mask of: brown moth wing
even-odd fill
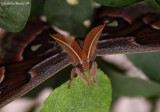
[[[32,46],[30,43],[34,41],[36,37],[40,38],[42,41],[38,43],[39,44],[41,44],[44,48],[45,46],[46,45],[42,43],[47,42],[42,40],[44,38],[45,40],[47,35],[48,35],[48,32],[56,33],[47,23],[43,22],[38,18],[34,17],[36,18],[30,18],[25,27],[21,32],[11,33],[7,33],[2,37],[0,45],[1,46],[0,57],[0,64],[3,63],[8,63],[20,61],[29,57],[31,57],[32,58],[37,56],[41,53],[37,53],[37,51],[41,51],[39,50],[38,50],[35,52],[29,50],[33,45],[34,47],[33,43]],[[28,49],[26,50],[30,52],[28,53],[24,53],[25,50],[23,49]],[[53,44],[48,45],[48,43],[45,44],[49,46],[49,47],[53,46]],[[44,54],[46,54],[43,51],[41,52]],[[52,39],[48,38],[46,39],[51,39],[50,40]],[[43,49],[42,46],[41,49]],[[28,54],[27,56],[25,55]]]
[[[28,92],[38,85],[46,80],[55,74],[59,71],[67,66],[72,63],[71,62],[69,56],[65,53],[64,52],[62,53],[56,54],[52,56],[45,59],[40,58],[24,61],[2,66],[0,66],[0,75],[3,76],[4,76],[4,80],[1,81],[0,86],[0,108],[1,108],[12,101]]]
[[[84,43],[83,52],[86,59],[87,60],[92,60],[93,55],[94,56],[97,45],[97,43],[99,39],[103,29],[105,26],[106,25],[100,25],[100,26],[93,28],[87,35]]]
[[[131,7],[122,8],[120,12],[118,11],[121,9],[107,7],[103,7],[98,14],[95,19],[93,27],[98,25],[101,24],[106,24],[106,26],[103,31],[97,45],[96,56],[108,55],[115,54],[121,54],[136,53],[151,52],[160,51],[160,25],[158,24],[160,21],[160,14],[152,13],[142,13],[141,11],[137,10],[135,11],[135,8]],[[109,11],[110,15],[107,15]],[[134,15],[134,18],[131,17]],[[118,24],[113,24],[113,23],[117,23]],[[157,24],[155,26],[154,22],[155,23]],[[135,13],[131,13],[133,12],[135,12]],[[110,10],[113,9],[115,10]]]
[[[66,53],[70,56],[73,61],[77,61],[75,62],[81,63],[83,58],[83,53],[80,47],[77,42],[73,39],[69,37],[63,36],[65,35],[58,34],[54,34],[56,35],[49,35],[56,40]]]
[[[1,108],[10,102],[23,95],[56,73],[70,64],[71,64],[71,60],[67,54],[63,51],[49,35],[49,33],[55,34],[56,32],[47,24],[39,20],[33,18],[28,21],[25,27],[21,32],[13,33],[6,33],[2,39],[2,45],[1,47],[2,49],[0,53],[0,108]],[[40,45],[39,48],[35,46]]]

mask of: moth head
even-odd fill
[[[82,65],[83,71],[86,72],[90,69],[90,67],[89,62],[90,64],[89,60],[83,60]]]

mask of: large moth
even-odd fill
[[[83,73],[84,72],[86,72],[90,70],[89,76],[92,83],[94,83],[96,82],[95,73],[97,69],[97,65],[94,61],[95,57],[95,52],[98,40],[99,40],[100,36],[102,31],[105,26],[106,25],[101,25],[93,29],[88,33],[84,42],[83,51],[81,49],[77,42],[71,38],[67,37],[64,36],[59,34],[51,35],[61,46],[67,53],[72,59],[73,60],[72,65],[76,67],[73,69],[72,70],[71,75],[71,79],[68,88],[70,88],[71,81],[72,81],[75,75],[75,73],[81,77],[88,87],[89,84],[86,77]]]
[[[35,19],[28,22],[24,30],[18,33],[8,33],[2,38],[0,43],[1,47],[0,60],[0,108],[17,98],[21,96],[35,87],[62,69],[73,63],[71,59],[56,43],[50,36],[49,34],[58,34],[49,25],[39,20]],[[113,54],[136,53],[143,52],[160,51],[160,14],[152,13],[146,11],[138,10],[134,7],[117,8],[113,8],[103,7],[97,14],[92,26],[93,27],[101,25],[106,24],[100,36],[100,40],[98,42],[97,48],[95,52],[95,56],[99,56]],[[79,43],[85,43],[80,38]]]

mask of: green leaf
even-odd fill
[[[136,6],[143,10],[148,10],[153,12],[158,13],[160,12],[160,7],[155,0],[147,0],[140,2],[137,4],[136,5]]]
[[[68,85],[68,82],[65,83],[58,88],[52,93],[50,95],[45,101],[40,112],[109,112],[109,109],[111,101],[111,86],[110,81],[103,72],[98,69],[97,73],[96,71],[97,79],[97,83],[95,84],[91,84],[89,81],[90,85],[88,86],[86,86],[84,82],[79,76],[73,80],[72,84],[71,85],[71,89],[69,90],[67,89]],[[89,74],[84,73],[87,75]]]
[[[32,0],[31,3],[32,4],[31,7],[31,16],[37,16],[42,15],[43,11],[43,7],[45,2],[44,0],[37,0],[39,1],[35,0]]]
[[[157,4],[157,6],[158,4],[160,8],[160,0],[154,0]]]
[[[149,97],[157,95],[157,97],[160,93],[160,84],[149,80],[145,80],[137,78],[130,77],[126,76],[124,72],[119,70],[114,66],[110,64],[107,63],[101,59],[98,59],[97,61],[100,67],[104,72],[105,73],[107,73],[111,81],[113,94],[113,98],[115,98],[121,96],[132,96],[132,97],[136,96],[140,96]]]
[[[116,73],[112,73],[111,77],[110,75],[111,82],[113,89],[113,95],[117,97],[118,96],[140,96],[149,97],[157,95],[157,97],[160,93],[160,84],[157,83],[152,81],[140,79],[138,78],[134,78],[126,76],[125,76],[122,74],[118,73],[114,72]]]
[[[28,19],[30,12],[30,0],[13,0],[15,1],[11,0],[1,0],[0,3],[0,27],[8,31],[13,32],[17,32],[23,29]]]
[[[66,2],[69,0],[48,0],[45,2],[44,9],[44,13],[47,17],[48,22],[49,22],[54,25],[62,29],[67,31],[72,35],[79,36],[83,36],[85,33],[87,29],[88,28],[84,26],[83,23],[86,20],[90,20],[91,22],[92,13],[93,15],[93,10],[91,5],[91,1],[89,0],[74,0],[77,1],[77,4],[73,5],[71,5],[68,3]]]
[[[157,52],[153,53],[148,53],[134,54],[130,54],[126,56],[134,63],[135,67],[136,66],[142,70],[148,77],[155,81],[160,82],[160,68],[159,70],[160,64],[160,52]]]
[[[115,7],[126,6],[133,4],[137,2],[144,1],[142,0],[93,0],[96,2],[102,5],[107,6]]]

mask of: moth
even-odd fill
[[[60,45],[67,53],[71,58],[73,60],[72,65],[75,67],[72,70],[71,75],[71,79],[69,83],[68,88],[70,88],[71,83],[75,75],[75,73],[81,77],[84,81],[87,86],[89,85],[89,84],[86,77],[83,73],[84,72],[86,72],[90,70],[89,75],[91,82],[94,83],[96,82],[96,76],[95,74],[97,69],[97,65],[95,61],[94,63],[96,47],[101,34],[103,29],[105,26],[106,25],[101,25],[93,29],[88,33],[84,42],[83,51],[82,50],[76,41],[73,39],[60,34],[51,35],[51,37],[55,39]]]
[[[160,14],[158,14],[146,11],[133,6],[129,7],[117,8],[105,7],[100,8],[94,19],[93,23],[91,27],[92,28],[102,25],[99,30],[95,30],[100,32],[95,32],[101,36],[94,39],[99,39],[98,42],[91,39],[93,41],[87,41],[90,38],[86,39],[86,43],[87,42],[97,42],[97,46],[93,44],[96,50],[89,50],[87,49],[92,48],[90,44],[85,44],[85,42],[83,39],[77,39],[80,45],[84,43],[83,50],[78,47],[80,50],[80,52],[75,50],[79,57],[82,57],[74,63],[73,62],[69,55],[71,53],[66,53],[57,43],[49,34],[57,34],[57,32],[48,24],[36,18],[31,18],[28,22],[26,26],[23,31],[16,33],[7,33],[1,38],[0,44],[1,48],[0,53],[0,108],[4,106],[10,102],[23,95],[35,87],[55,74],[64,68],[70,65],[70,64],[74,64],[79,70],[80,67],[80,74],[83,69],[84,65],[84,71],[90,69],[88,70],[92,71],[92,65],[96,68],[96,64],[90,64],[94,62],[94,57],[99,56],[114,54],[119,54],[136,53],[147,52],[160,51]],[[90,80],[95,84],[95,77],[94,72],[90,76]],[[83,64],[78,65],[78,64],[85,62],[88,64]],[[73,70],[72,74],[73,74],[78,72]],[[96,52],[94,53],[88,53],[88,51]],[[103,29],[102,33],[100,35],[101,29]],[[88,82],[83,78],[86,84]],[[71,43],[76,41],[70,40]],[[88,59],[91,62],[87,62]],[[90,58],[85,58],[85,56]],[[86,46],[89,45],[89,47]]]

